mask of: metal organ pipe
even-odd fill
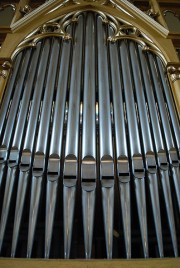
[[[68,259],[70,255],[73,223],[74,213],[75,200],[76,186],[78,171],[78,157],[79,135],[80,113],[80,105],[81,83],[82,62],[83,28],[84,20],[83,15],[79,16],[77,26],[75,30],[74,39],[75,40],[72,59],[71,76],[69,98],[68,114],[67,125],[66,139],[65,150],[64,173],[64,178],[63,182],[64,186],[63,191],[63,200],[64,224],[64,257]]]
[[[93,231],[94,219],[95,201],[96,179],[97,174],[96,167],[96,116],[96,99],[95,76],[95,18],[93,13],[88,13],[86,19],[85,54],[85,60],[84,64],[85,68],[84,73],[84,85],[83,106],[82,147],[81,177],[82,195],[83,217],[84,235],[85,255],[88,260],[91,256],[92,247]]]
[[[113,21],[104,14],[87,11],[74,14],[65,24],[65,31],[72,39],[64,40],[55,32],[56,37],[50,32],[54,26],[48,25],[47,35],[32,48],[28,48],[18,54],[14,62],[14,67],[6,88],[1,106],[0,124],[0,197],[2,204],[0,226],[0,255],[7,256],[11,251],[11,257],[17,256],[58,257],[67,259],[71,257],[100,258],[124,258],[157,256],[178,255],[178,215],[180,208],[180,176],[179,167],[180,133],[179,122],[173,100],[160,58],[148,52],[144,52],[142,46],[131,39],[130,31],[126,29],[127,38],[111,43],[107,37],[114,36]],[[12,237],[7,233],[13,225]],[[162,217],[168,224],[161,225]],[[174,188],[177,195],[172,196]],[[14,209],[12,216],[8,213]]]
[[[110,90],[108,69],[107,46],[105,42],[107,38],[102,20],[99,16],[97,19],[97,30],[98,34],[97,38],[98,54],[98,83],[99,105],[99,133],[100,167],[100,173],[102,189],[102,201],[104,221],[105,235],[106,245],[107,259],[112,258],[113,236],[113,226],[114,204],[114,171],[113,154],[112,135],[111,120],[110,97]]]

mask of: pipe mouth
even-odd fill
[[[93,181],[94,183],[96,180],[96,175],[97,177],[96,171],[97,167],[96,169],[96,162],[94,158],[92,157],[87,157],[82,160],[81,169],[81,174],[82,182],[86,182],[86,183],[90,182],[89,183]]]
[[[42,176],[44,172],[45,162],[45,155],[42,153],[37,152],[35,155],[34,160],[32,173],[34,177],[38,177]]]
[[[7,146],[3,145],[1,146],[0,147],[0,164],[3,164],[7,159],[7,154],[8,154],[7,150]]]
[[[175,148],[173,148],[169,150],[169,154],[170,164],[174,167],[179,167],[179,163],[180,163],[179,161],[177,152]]]
[[[121,183],[125,182],[126,183],[130,181],[130,177],[129,164],[128,157],[126,156],[120,156],[117,161],[117,169],[119,182],[123,182]]]
[[[157,167],[156,163],[155,154],[152,152],[148,152],[146,155],[147,173],[148,172],[152,174],[155,174],[157,171]]]
[[[59,157],[55,158],[51,156],[49,159],[48,164],[47,170],[48,180],[54,180],[58,179],[58,178],[60,175],[60,159]]]
[[[101,158],[100,169],[100,176],[101,180],[106,180],[104,181],[109,180],[107,181],[111,180],[114,180],[114,163],[113,158],[109,155],[105,155]]]
[[[135,178],[137,178],[141,179],[145,177],[145,171],[143,163],[143,159],[141,154],[135,154],[132,158],[132,162],[133,174]]]
[[[12,151],[11,149],[8,162],[8,166],[10,167],[14,167],[18,165],[19,159],[19,150],[16,148],[12,148]]]
[[[69,155],[65,158],[64,165],[64,179],[65,179],[69,178],[67,179],[73,178],[75,177],[76,179],[77,175],[78,161],[75,155]]]

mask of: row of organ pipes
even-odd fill
[[[149,190],[159,256],[164,257],[162,229],[162,221],[159,197],[159,190],[163,192],[174,256],[178,257],[178,245],[174,211],[174,206],[180,213],[180,179],[179,164],[180,134],[179,121],[172,96],[162,63],[159,57],[148,52],[144,52],[142,46],[133,41],[126,39],[113,43],[107,41],[108,37],[113,35],[113,29],[108,25],[104,25],[102,16],[91,12],[80,14],[76,24],[70,24],[66,30],[73,38],[67,42],[58,37],[45,38],[39,41],[35,48],[27,48],[20,52],[15,59],[12,73],[7,85],[1,106],[0,117],[0,182],[2,203],[0,226],[0,252],[2,249],[15,181],[18,181],[11,246],[11,257],[15,257],[21,226],[23,210],[27,208],[25,202],[29,181],[31,186],[29,212],[29,221],[27,235],[27,257],[31,258],[40,204],[40,198],[42,190],[42,181],[46,182],[44,257],[49,258],[50,254],[58,190],[58,185],[62,180],[63,188],[63,221],[64,237],[59,239],[64,240],[64,258],[70,258],[77,184],[79,180],[82,191],[82,216],[84,236],[84,254],[87,259],[91,258],[93,239],[97,181],[101,187],[104,230],[107,259],[113,257],[114,195],[115,181],[117,180],[126,256],[131,259],[131,183],[135,193],[143,253],[145,258],[149,258],[147,213],[145,181],[148,181]],[[176,197],[175,206],[172,200],[172,183],[172,179]],[[3,180],[5,185],[3,189]]]

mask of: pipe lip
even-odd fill
[[[127,156],[120,156],[117,161],[117,169],[119,182],[126,183],[130,181],[130,174],[129,165],[129,161]]]
[[[6,145],[1,145],[0,148],[0,164],[2,164],[6,162],[7,158],[8,151],[7,153],[7,151],[8,149]]]
[[[17,166],[18,165],[19,157],[19,152],[18,148],[15,148],[15,147],[11,149],[8,162],[8,166],[12,168],[13,167]]]
[[[134,154],[132,158],[132,162],[133,174],[135,178],[137,178],[141,179],[145,177],[145,169],[143,163],[143,159],[141,154]]]
[[[32,172],[34,177],[38,177],[43,176],[44,172],[45,164],[45,157],[44,153],[39,152],[35,153],[35,154],[33,166],[33,168]]]
[[[101,158],[100,169],[100,176],[101,180],[114,180],[114,163],[113,159],[110,155],[106,155]]]
[[[60,159],[58,156],[57,158],[53,157],[49,157],[47,171],[47,175],[48,173],[49,177],[59,177],[60,173]]]
[[[88,182],[89,180],[89,182],[93,180],[96,180],[96,175],[97,177],[96,170],[96,162],[94,158],[92,157],[87,157],[87,158],[82,160],[81,169],[81,178],[82,182],[84,181]]]

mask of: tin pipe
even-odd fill
[[[96,94],[95,81],[95,19],[93,13],[88,13],[86,19],[86,29],[85,44],[84,81],[83,111],[82,142],[82,151],[81,174],[82,200],[83,214],[84,237],[85,251],[85,258],[90,260],[91,256],[93,233],[94,220],[95,200],[96,178],[96,99],[95,92]]]
[[[107,38],[104,25],[101,17],[99,16],[97,19],[97,33],[98,31],[97,40],[98,62],[98,77],[99,111],[99,131],[100,165],[100,172],[102,191],[103,214],[104,218],[105,237],[107,258],[110,259],[112,258],[113,244],[113,226],[114,204],[114,173],[113,152],[112,137],[111,118],[110,95],[109,75],[108,71],[107,44],[105,44],[105,40],[107,40]]]
[[[69,105],[67,125],[66,141],[65,148],[64,176],[63,183],[63,191],[64,221],[64,256],[67,260],[70,255],[71,243],[73,224],[74,211],[77,176],[78,162],[78,152],[79,138],[80,110],[81,76],[82,61],[83,39],[83,29],[84,19],[81,14],[78,18],[78,23],[75,29],[73,52],[72,64],[71,75],[70,88]]]

